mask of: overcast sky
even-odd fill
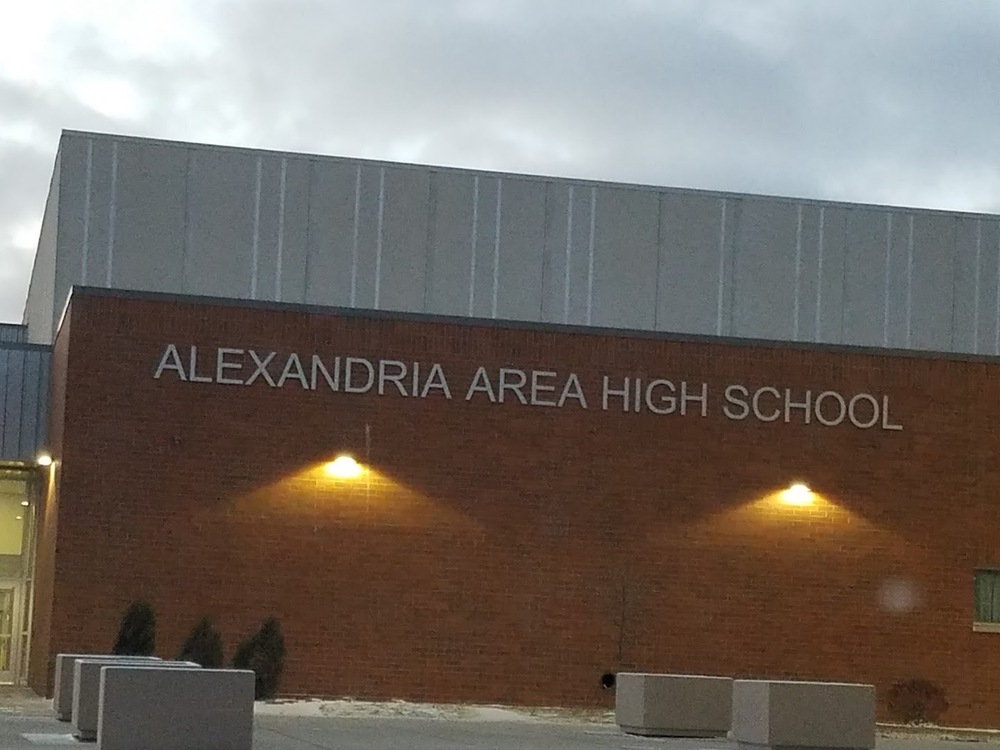
[[[60,129],[80,129],[203,142],[665,185],[1000,213],[1000,2],[994,0],[313,0],[10,0],[0,27],[0,320],[20,321]]]

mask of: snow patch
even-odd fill
[[[274,700],[255,704],[255,714],[265,716],[351,718],[417,718],[448,721],[494,722],[518,722],[551,723],[556,722],[605,724],[613,721],[613,712],[589,710],[578,710],[547,708],[521,708],[493,705],[474,705],[414,703],[402,700],[386,701],[363,701],[347,698],[335,700],[303,699]]]

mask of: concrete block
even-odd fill
[[[158,668],[201,668],[197,663],[185,661],[169,661],[131,660],[127,658],[110,659],[98,657],[74,660],[74,674],[72,720],[78,738],[85,740],[94,740],[97,736],[99,711],[101,668],[108,665],[137,666],[154,665]]]
[[[135,659],[151,661],[161,661],[158,657],[152,656],[146,657],[124,656],[116,656],[104,654],[58,654],[56,658],[53,700],[53,706],[57,719],[61,721],[70,721],[72,717],[74,670],[73,662],[77,659],[86,658],[116,659],[120,658]]]
[[[680,737],[721,737],[729,733],[732,717],[732,679],[728,677],[676,674],[632,673],[619,673],[616,677],[615,713],[618,726],[626,733],[645,736]]]
[[[104,666],[101,670],[99,721],[97,739],[98,750],[171,750],[252,750],[255,675],[251,670],[183,668],[163,669],[151,666]]]
[[[736,680],[733,686],[732,738],[740,747],[755,750],[762,748],[808,748],[838,750],[871,750],[875,745],[875,686],[865,684],[792,681]]]

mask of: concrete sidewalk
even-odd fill
[[[299,706],[261,705],[255,718],[254,750],[648,750],[735,750],[735,744],[724,740],[669,740],[640,738],[626,735],[605,720],[572,719],[525,715],[516,720],[516,713],[499,709],[482,712],[464,710],[458,707],[452,712],[416,708],[407,715],[391,705],[371,716],[357,710],[353,715],[286,715],[301,712]],[[9,690],[0,691],[0,750],[56,748],[95,746],[74,740],[71,725],[54,720],[50,702],[25,692]],[[925,736],[906,738],[879,738],[878,750],[969,750],[970,741],[950,741]]]

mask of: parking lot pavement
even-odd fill
[[[622,734],[613,726],[540,723],[459,721],[399,718],[356,719],[283,717],[259,717],[254,746],[256,750],[296,750],[336,748],[342,750],[475,750],[607,750],[611,748],[642,750],[671,747],[696,749],[727,748],[727,742],[691,741],[671,745],[661,740],[643,739]]]
[[[380,718],[326,718],[262,716],[255,720],[254,750],[735,750],[736,744],[725,740],[693,740],[641,738],[622,734],[614,726],[535,722],[456,721],[440,719]],[[26,716],[0,716],[0,750],[29,750],[36,748],[94,747],[94,743],[79,743],[72,740],[70,725],[52,719]],[[952,742],[923,739],[879,739],[877,750],[970,750],[970,742]]]
[[[532,722],[473,721],[397,718],[326,718],[258,716],[254,750],[439,750],[734,750],[737,743],[725,740],[659,739],[626,735],[612,725]],[[969,750],[977,745],[985,750],[995,747],[991,742],[946,741],[922,738],[879,738],[876,750]]]

